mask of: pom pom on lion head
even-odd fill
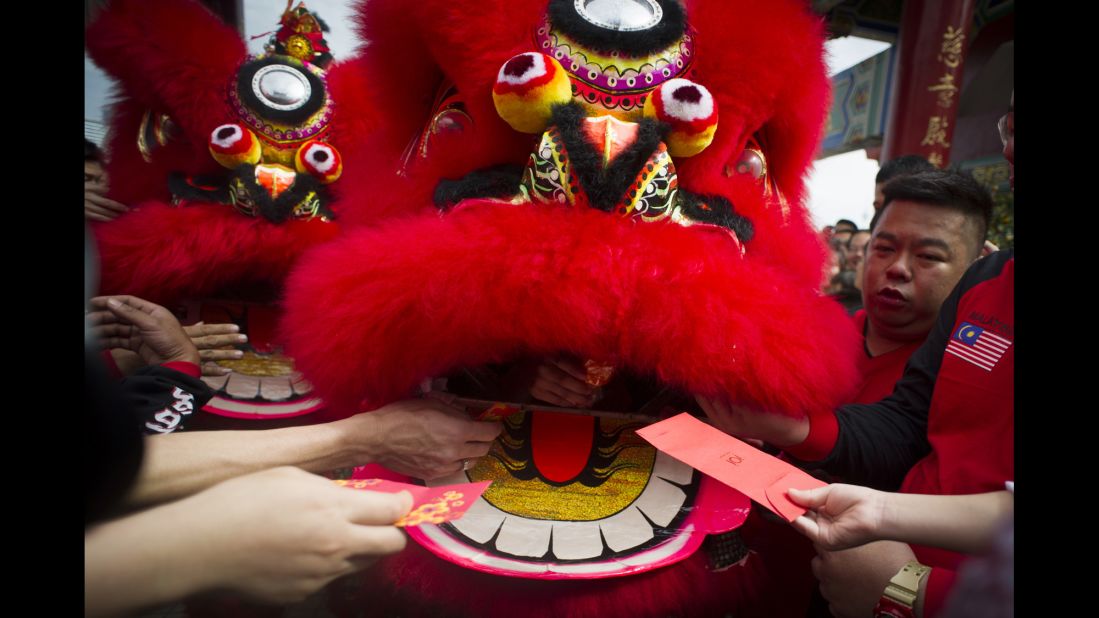
[[[361,32],[368,41],[360,67],[370,72],[369,114],[391,119],[368,138],[377,171],[389,163],[387,174],[346,179],[344,211],[352,219],[378,208],[410,212],[375,229],[355,231],[304,256],[288,281],[283,325],[299,367],[339,416],[408,396],[420,381],[475,366],[564,353],[613,364],[691,394],[730,397],[737,403],[799,416],[828,410],[854,380],[855,333],[839,305],[819,294],[824,250],[803,207],[804,177],[818,143],[829,100],[821,22],[801,0],[635,1],[663,9],[620,19],[566,0],[551,0],[548,7],[501,0],[479,2],[374,0],[361,4]],[[533,51],[559,59],[573,85],[574,103],[555,107],[552,126],[540,137],[515,132],[497,115],[491,94],[501,66],[515,55]],[[703,84],[721,120],[707,148],[688,158],[667,154],[668,125],[642,115],[646,95],[671,78]]]

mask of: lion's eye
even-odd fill
[[[761,151],[753,147],[749,147],[744,150],[733,164],[726,170],[727,174],[747,175],[756,180],[761,180],[765,175],[767,170],[765,157]]]
[[[431,125],[431,135],[450,135],[459,134],[472,127],[473,122],[469,115],[460,109],[456,108],[442,110],[433,117]]]

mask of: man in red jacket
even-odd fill
[[[923,342],[933,325],[943,302],[967,269],[980,255],[991,214],[992,203],[988,192],[966,174],[935,170],[895,179],[884,190],[885,205],[876,218],[872,237],[866,250],[862,296],[864,309],[855,314],[854,320],[863,337],[859,368],[862,379],[858,392],[848,403],[872,403],[887,396],[902,374],[907,360]]]
[[[1005,250],[973,263],[944,303],[925,343],[913,354],[903,376],[889,397],[871,405],[848,405],[820,417],[799,420],[775,414],[761,414],[705,399],[699,401],[718,426],[730,433],[773,443],[813,468],[819,468],[852,482],[883,489],[922,494],[960,495],[1001,490],[1014,476],[1014,250]],[[812,566],[835,616],[934,617],[943,608],[963,555],[933,548],[886,541],[838,552],[820,551]],[[999,125],[1013,185],[1013,101]]]

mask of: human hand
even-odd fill
[[[416,399],[396,402],[375,410],[333,423],[346,431],[345,441],[360,461],[378,463],[396,472],[427,480],[445,476],[471,467],[474,460],[487,454],[493,441],[502,430],[502,423],[474,421],[460,410],[439,399]]]
[[[224,346],[247,341],[247,335],[239,334],[239,327],[234,324],[205,324],[201,322],[194,325],[182,327],[198,350],[202,362],[201,373],[205,376],[220,376],[232,373],[232,369],[216,364],[217,360],[242,358],[243,354],[240,350],[225,350]],[[114,362],[120,373],[130,375],[145,365],[138,353],[126,349],[116,348],[109,350]]]
[[[781,448],[799,444],[805,440],[809,433],[809,419],[795,419],[784,415],[755,411],[733,405],[721,399],[696,396],[696,400],[701,408],[717,427],[726,433],[741,438],[758,439]]]
[[[133,296],[92,297],[90,304],[93,310],[87,315],[94,331],[107,349],[120,348],[137,353],[145,364],[158,364],[181,361],[198,364],[200,359],[198,351],[174,315],[163,307]]]
[[[376,556],[402,551],[407,539],[392,523],[411,510],[412,500],[408,493],[387,494],[346,488],[296,468],[282,467],[231,479],[178,503],[193,511],[193,517],[203,521],[196,543],[195,568],[203,571],[204,588],[228,588],[267,602],[284,603],[299,601],[339,577],[368,566]]]
[[[822,595],[828,602],[831,613],[838,618],[864,618],[871,615],[876,604],[891,579],[906,563],[916,558],[907,544],[890,541],[879,541],[851,549],[839,551],[828,551],[818,547],[818,556],[813,559],[811,565],[814,576],[819,580]],[[923,585],[916,606],[918,610],[922,610]]]
[[[202,375],[209,376],[218,376],[232,373],[231,369],[217,365],[216,360],[235,360],[243,357],[243,351],[223,348],[248,341],[247,336],[239,333],[239,326],[230,323],[216,324],[206,324],[202,321],[192,325],[183,327],[184,331],[198,350],[202,364]]]
[[[885,503],[883,493],[866,487],[843,484],[833,484],[809,490],[789,489],[786,494],[794,503],[811,510],[792,521],[793,527],[806,536],[816,545],[828,550],[842,550],[860,545],[882,538]]]
[[[594,404],[597,388],[587,383],[587,371],[581,364],[571,359],[560,358],[546,360],[537,367],[534,381],[529,394],[540,401],[563,407],[587,408]]]
[[[115,348],[109,350],[110,354],[115,365],[121,375],[126,376],[133,375],[136,371],[145,366],[140,356],[136,353],[126,349]]]
[[[107,187],[107,181],[105,173],[97,176],[86,173],[85,188],[85,215],[87,219],[98,221],[110,221],[129,211],[128,207],[116,201],[106,197]]]

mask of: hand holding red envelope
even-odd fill
[[[811,489],[827,485],[803,471],[709,425],[687,413],[681,414],[638,430],[636,434],[650,443],[659,450],[691,466],[725,484],[743,493],[756,502],[791,522],[807,510],[791,502],[786,495],[787,489]]]
[[[413,526],[424,524],[437,524],[460,518],[490,485],[491,481],[431,487],[427,487],[380,479],[352,479],[333,481],[338,485],[356,489],[361,489],[386,493],[409,492],[413,499],[413,506],[409,513],[393,524],[398,527]]]

